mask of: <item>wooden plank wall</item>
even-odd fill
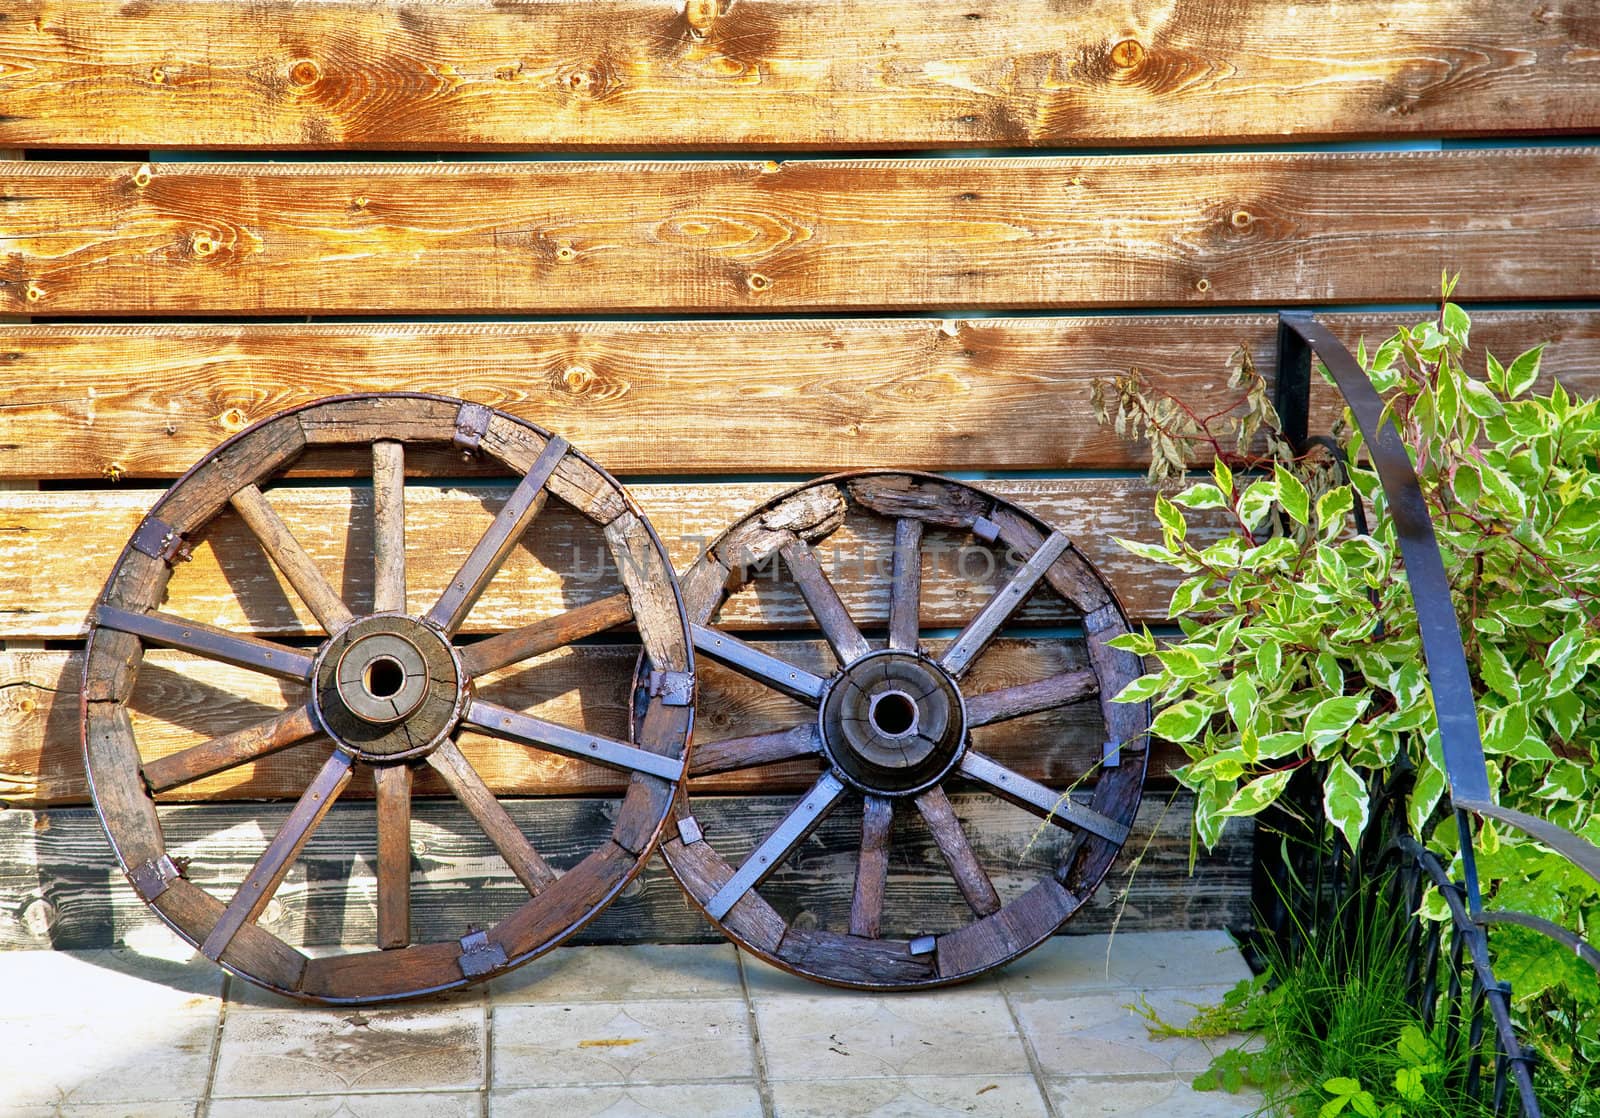
[[[472,397],[557,430],[630,483],[682,568],[702,542],[794,477],[870,465],[968,472],[1069,532],[1104,569],[1135,617],[1159,625],[1169,580],[1109,541],[1153,535],[1140,455],[1096,426],[1087,408],[1090,382],[1138,366],[1182,397],[1222,402],[1227,360],[1241,344],[1270,369],[1276,306],[1325,311],[1342,338],[1375,337],[1426,312],[1442,269],[1459,270],[1480,341],[1504,357],[1547,339],[1546,373],[1586,392],[1600,388],[1600,21],[1588,3],[1182,0],[1176,4],[755,0],[598,0],[589,4],[308,0],[14,0],[0,14],[0,381],[0,946],[112,944],[151,921],[118,874],[87,802],[75,727],[84,620],[111,562],[160,489],[226,436],[281,409],[331,392],[412,389]],[[1140,873],[1118,876],[1071,929],[1105,928],[1127,898],[1121,927],[1208,927],[1248,921],[1251,832],[1239,825],[1189,878],[1187,801],[1171,787],[1172,749],[1159,748],[1135,839]],[[293,750],[190,787],[161,809],[198,882],[231,890],[311,771]],[[358,782],[262,920],[312,943],[371,933],[371,809]],[[282,698],[249,674],[159,652],[140,675],[140,742],[159,755],[258,718]],[[173,583],[173,605],[263,635],[305,637],[316,625],[229,517],[221,518]],[[495,632],[617,588],[577,519],[553,509],[472,614],[471,629]],[[468,755],[555,857],[606,825],[606,773],[465,741]],[[336,586],[364,594],[369,494],[348,458],[306,459],[274,501]],[[507,493],[507,482],[441,453],[410,496],[414,596],[434,590]],[[600,642],[501,673],[496,697],[620,734],[631,647]],[[517,887],[474,828],[443,798],[418,809],[434,903],[418,901],[419,937],[458,935],[462,889],[508,904]],[[1070,709],[986,729],[985,747],[1050,781],[1083,771],[1100,741],[1094,713]],[[705,939],[710,933],[657,866],[585,935],[597,939]],[[980,670],[998,687],[1078,663],[1057,635],[1070,616],[1032,605]],[[974,794],[956,803],[1004,892],[1038,857],[1027,816]],[[697,734],[703,741],[781,724],[793,704],[711,669]],[[729,614],[730,626],[820,667],[827,658],[790,583]],[[965,910],[927,841],[912,835],[889,883],[918,928]],[[703,819],[745,820],[753,839],[809,777],[793,764],[759,785],[736,773],[711,787]],[[823,877],[849,880],[850,820],[828,824],[766,892],[783,904]],[[884,588],[842,564],[842,597],[864,625],[883,624]],[[950,585],[927,598],[930,625],[960,626],[984,587]],[[869,551],[885,542],[851,525],[840,546]],[[594,572],[562,597],[554,571]],[[846,898],[818,899],[824,923]],[[567,796],[526,799],[557,781]]]

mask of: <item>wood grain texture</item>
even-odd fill
[[[76,652],[0,650],[0,767],[0,805],[11,807],[88,803],[77,720],[82,659]],[[166,651],[147,652],[133,695],[132,725],[145,761],[171,757],[216,735],[258,726],[301,697],[303,691],[245,671]],[[567,649],[492,676],[482,685],[485,696],[546,719],[625,739],[629,716],[625,698],[638,647],[621,645]],[[986,754],[1046,784],[1063,785],[1085,773],[1099,758],[1105,731],[1094,703],[1081,703],[974,730],[974,739]],[[462,751],[492,790],[501,795],[620,794],[627,778],[611,770],[471,733],[462,735]],[[715,663],[696,665],[703,680],[693,739],[698,744],[787,728],[808,719],[806,707]],[[296,798],[321,763],[327,746],[294,747],[163,792],[165,802]],[[1010,687],[1085,664],[1081,644],[1008,638],[998,642],[972,672],[971,687],[984,690]],[[814,758],[695,778],[696,795],[757,790],[801,791],[815,781],[819,764]],[[826,670],[833,660],[820,640],[760,645],[807,667]],[[1184,763],[1180,751],[1162,745],[1154,750],[1152,780],[1165,785],[1169,767]],[[429,769],[417,771],[417,795],[438,796],[449,792]],[[359,769],[344,798],[361,799],[374,795],[368,770]]]
[[[0,217],[9,231],[0,277],[0,313],[43,315],[664,312],[1270,304],[1414,300],[1436,290],[1441,268],[1471,276],[1461,295],[1490,300],[1593,297],[1600,227],[1592,184],[1600,171],[1600,151],[1580,147],[1490,151],[1226,154],[1007,159],[627,163],[249,164],[0,163]]]
[[[1225,366],[1236,347],[1246,344],[1263,372],[1273,368],[1276,323],[1266,315],[1160,317],[708,322],[301,325],[0,325],[0,371],[8,392],[0,416],[0,478],[174,477],[247,424],[329,393],[396,389],[444,392],[486,402],[559,432],[614,472],[746,471],[756,459],[798,473],[869,467],[952,469],[1116,468],[1143,465],[1140,453],[1090,418],[1090,384],[1136,367],[1180,397],[1210,399],[1225,389]],[[1474,311],[1472,366],[1482,371],[1482,348],[1506,359],[1541,341],[1550,341],[1543,368],[1581,392],[1600,391],[1600,311]],[[1377,341],[1423,313],[1323,315],[1340,339]],[[361,473],[370,468],[363,459],[315,457],[296,464],[296,471]],[[411,446],[406,457],[411,470],[463,469],[460,458]],[[1319,383],[1313,430],[1326,430],[1335,393]],[[1462,287],[1470,295],[1478,277],[1468,272]]]
[[[0,492],[0,638],[77,638],[112,565],[157,490]],[[1137,478],[1000,479],[981,484],[1068,533],[1110,581],[1134,618],[1163,618],[1177,575],[1122,550],[1111,537],[1159,541],[1151,488]],[[468,618],[468,633],[501,633],[618,592],[622,582],[598,527],[553,500],[534,530],[515,548]],[[316,635],[319,625],[232,514],[224,513],[194,540],[193,559],[174,569],[162,611],[217,627],[271,637]],[[318,566],[358,614],[369,606],[372,592],[370,489],[281,486],[272,490],[273,504]],[[449,487],[411,485],[408,489],[408,597],[415,612],[434,600],[511,489],[508,485]],[[780,483],[661,484],[630,487],[681,571],[717,533],[787,486]],[[923,540],[922,621],[924,627],[962,627],[1008,577],[1012,565],[962,531],[930,526]],[[855,623],[864,628],[883,628],[888,620],[893,523],[853,513],[841,528],[816,545],[822,563]],[[782,562],[773,560],[724,605],[717,624],[730,630],[809,629],[816,623]],[[1058,622],[1070,616],[1054,593],[1038,593],[1015,614],[1024,623]],[[63,553],[77,557],[70,567],[58,561]]]
[[[993,146],[1582,130],[1600,123],[1591,85],[1600,31],[1582,3],[1528,6],[1477,0],[1449,4],[1318,0],[1289,7],[1262,0],[1095,6],[989,0],[931,7],[907,2],[780,0],[752,3],[615,0],[577,5],[456,0],[428,5],[155,0],[130,7],[111,0],[21,0],[0,27],[1,144],[44,146],[499,149],[638,146],[842,148]]]
[[[0,812],[0,948],[87,948],[112,946],[157,920],[124,882],[92,809]],[[1129,846],[1145,854],[1129,888],[1124,862],[1072,923],[1072,932],[1110,931],[1126,887],[1126,908],[1117,927],[1124,931],[1240,926],[1248,921],[1252,830],[1231,821],[1216,852],[1200,855],[1191,878],[1188,867],[1190,800],[1146,802]],[[372,805],[345,802],[331,811],[261,916],[262,926],[294,943],[371,943],[376,932],[376,827]],[[412,939],[417,943],[459,938],[468,923],[501,919],[528,897],[466,813],[450,801],[419,800],[414,803]],[[284,805],[174,805],[160,810],[172,855],[191,859],[186,875],[197,885],[227,897],[238,883],[288,809]],[[761,896],[799,926],[845,927],[851,903],[861,812],[846,808],[836,812],[762,888]],[[894,936],[941,930],[970,920],[970,910],[954,886],[935,844],[922,830],[910,828],[898,836],[886,886],[884,933]],[[651,861],[643,876],[573,942],[719,942],[716,932],[688,902],[658,859]],[[1037,824],[1032,816],[983,796],[951,797],[1002,897],[1011,898],[1032,885],[1055,852],[1048,842],[1028,846]],[[507,801],[512,816],[557,869],[567,870],[611,829],[604,800],[561,799],[550,801]],[[745,831],[751,843],[789,808],[792,797],[709,797],[697,809],[716,833]],[[736,862],[748,851],[730,848],[719,851]]]

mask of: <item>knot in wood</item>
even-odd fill
[[[1135,39],[1129,38],[1118,42],[1112,47],[1111,58],[1115,66],[1124,69],[1133,69],[1141,65],[1147,55],[1144,46]]]
[[[706,33],[713,25],[718,15],[717,0],[688,0],[685,10],[685,19],[690,28],[701,34]]]
[[[569,393],[580,394],[586,392],[594,386],[596,378],[592,370],[582,364],[574,364],[566,369],[562,375],[562,384]]]
[[[320,66],[314,61],[309,59],[303,59],[294,63],[290,70],[290,78],[296,85],[311,85],[317,82],[321,76]]]
[[[770,290],[773,285],[773,281],[765,275],[760,273],[752,273],[747,277],[746,284],[751,291],[759,294]]]

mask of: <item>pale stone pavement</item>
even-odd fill
[[[0,1114],[242,1118],[458,1118],[508,1115],[834,1118],[992,1115],[1010,1118],[1087,1115],[1233,1117],[1252,1113],[1259,1098],[1192,1091],[1187,1084],[1224,1042],[1152,1038],[1128,1007],[1142,993],[1168,1021],[1188,1021],[1192,1004],[1213,1002],[1249,970],[1225,933],[1131,933],[1105,936],[1060,937],[995,976],[950,990],[877,996],[827,989],[774,970],[728,945],[563,948],[483,987],[396,1008],[322,1010],[285,1002],[194,957],[176,941],[152,936],[136,948],[91,952],[0,952]]]

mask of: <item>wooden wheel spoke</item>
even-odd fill
[[[825,688],[826,682],[822,677],[772,656],[724,632],[703,625],[691,625],[694,647],[715,659],[785,694],[816,704]]]
[[[805,840],[835,806],[845,791],[845,785],[830,772],[825,772],[807,794],[757,847],[706,904],[706,910],[713,920],[721,920],[740,898],[766,880],[798,845]]]
[[[376,801],[377,857],[376,874],[377,898],[377,941],[380,948],[406,947],[410,941],[410,840],[412,772],[407,765],[386,765],[374,769]]]
[[[406,607],[405,538],[405,495],[404,444],[391,440],[379,440],[372,443],[373,463],[373,497],[375,582],[373,608],[375,612],[404,612]]]
[[[476,678],[495,670],[559,648],[585,637],[608,630],[629,620],[633,616],[630,596],[625,592],[619,592],[605,598],[576,607],[559,614],[469,645],[462,649],[462,660],[468,676]]]
[[[870,652],[870,646],[851,617],[808,542],[795,536],[780,551],[809,609],[840,664],[848,664]]]
[[[960,677],[1021,605],[1050,568],[1071,543],[1066,537],[1058,532],[1048,536],[1005,585],[1001,587],[944,651],[939,663],[953,676]]]
[[[888,866],[888,853],[893,821],[893,802],[888,798],[869,794],[864,797],[862,835],[850,916],[850,935],[874,938],[879,937]]]
[[[428,762],[439,774],[451,791],[473,817],[510,868],[531,894],[536,895],[557,881],[557,875],[539,854],[460,751],[453,740],[445,740],[428,757]]]
[[[959,768],[961,774],[984,785],[996,795],[1060,826],[1072,826],[1104,838],[1120,846],[1127,841],[1129,830],[1127,826],[1071,799],[1069,794],[1059,794],[973,750],[969,749],[962,757]]]
[[[307,682],[311,676],[313,657],[295,648],[247,636],[160,612],[137,613],[102,604],[96,611],[96,623],[103,627],[135,635],[149,643],[193,653],[205,658],[260,672],[274,677]]]
[[[1093,698],[1100,690],[1093,670],[1084,669],[1058,674],[1041,680],[971,696],[966,699],[968,727],[988,725]]]
[[[1000,899],[989,877],[977,858],[946,795],[940,787],[936,786],[916,797],[916,806],[929,828],[964,898],[978,916],[988,916],[1001,908]]]
[[[918,648],[920,627],[921,561],[922,520],[903,516],[896,521],[893,558],[889,623],[889,648],[912,651]]]
[[[145,780],[152,792],[165,791],[267,756],[311,738],[322,732],[308,705],[303,705],[251,726],[212,739],[179,752],[147,762],[142,767]]]
[[[293,808],[220,916],[200,948],[202,954],[215,961],[220,958],[242,926],[255,920],[275,892],[312,833],[348,783],[352,774],[352,758],[342,750],[334,750]]]
[[[271,560],[280,570],[323,628],[330,634],[349,622],[353,615],[317,565],[273,509],[259,488],[253,484],[244,486],[230,498],[230,502],[256,537]]]
[[[675,782],[683,777],[683,762],[679,759],[641,749],[607,737],[578,730],[482,700],[472,700],[463,718],[463,723],[505,740],[533,746],[629,772],[641,772]]]
[[[696,745],[691,755],[690,774],[696,776],[754,767],[821,754],[821,737],[816,723],[813,719],[784,730]]]
[[[553,436],[496,515],[492,524],[477,542],[461,567],[427,615],[427,619],[452,636],[458,631],[473,606],[520,538],[527,526],[542,508],[547,496],[545,485],[569,448],[566,440]]]

